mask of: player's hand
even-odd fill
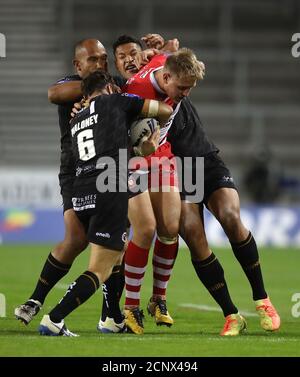
[[[163,51],[170,52],[177,52],[179,49],[179,40],[176,38],[166,41],[165,43],[161,50]]]
[[[158,54],[160,53],[159,50],[152,48],[151,49],[147,49],[142,51],[141,53],[141,57],[140,62],[141,66],[143,66],[149,63],[149,62],[153,56]]]
[[[73,106],[71,113],[71,116],[73,119],[82,108],[83,107],[81,103],[82,102],[76,102],[78,103],[74,103]]]
[[[165,44],[164,38],[161,35],[157,34],[152,34],[150,33],[141,38],[141,39],[146,45],[149,48],[154,48],[160,50]]]
[[[160,129],[159,127],[156,127],[155,131],[150,135],[149,134],[144,137],[141,142],[137,152],[135,148],[135,153],[138,155],[143,156],[147,156],[155,152],[157,149],[159,145]]]
[[[82,108],[85,108],[89,106],[89,100],[83,99],[79,102],[75,103],[74,104],[71,112],[71,116],[73,119]]]
[[[112,85],[113,87],[113,93],[122,93],[121,89],[118,85],[114,84]]]

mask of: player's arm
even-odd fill
[[[75,81],[64,81],[60,83],[57,83],[49,87],[48,92],[48,98],[50,102],[59,105],[70,102],[78,102],[82,97],[81,83],[80,79]]]
[[[142,108],[141,112],[141,116],[145,117],[156,118],[159,122],[160,126],[163,127],[168,120],[173,111],[172,107],[163,102],[159,101],[146,99]],[[140,146],[134,147],[134,151],[136,155],[147,156],[155,152],[159,145],[160,130],[158,126],[152,135],[148,135],[143,141]]]
[[[150,48],[142,51],[141,52],[141,56],[140,54],[141,59],[140,63],[141,67],[149,63],[154,56],[162,53],[158,49],[152,48]]]
[[[141,112],[141,116],[145,117],[156,118],[159,122],[162,128],[165,124],[166,124],[173,111],[172,107],[163,102],[154,100],[146,99],[145,99]]]
[[[179,40],[176,38],[165,41],[163,37],[159,34],[154,34],[150,33],[141,38],[141,40],[147,45],[148,49],[149,49],[153,48],[158,50],[161,52],[174,52],[178,51],[179,47]]]
[[[162,128],[166,124],[169,118],[173,111],[172,107],[163,102],[154,100],[146,99],[141,99],[140,97],[133,95],[127,95],[129,94],[121,96],[123,104],[127,110],[130,110],[131,115],[135,117],[139,115],[146,118],[156,118]],[[133,148],[136,155],[142,156],[146,156],[154,152],[158,148],[160,133],[158,126],[157,129],[150,135],[145,136],[144,140],[140,144],[139,146]]]

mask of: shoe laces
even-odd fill
[[[262,305],[258,307],[258,310],[262,310],[266,312],[269,316],[273,316],[277,314],[275,308],[271,305],[269,305],[265,304],[267,305]]]
[[[162,299],[158,300],[157,299],[156,303],[161,313],[161,314],[166,315],[167,315],[167,310],[166,301],[164,300],[160,300]]]
[[[143,310],[139,310],[139,308],[134,308],[136,309],[132,309],[131,311],[137,323],[140,327],[143,327],[143,319],[144,317]]]
[[[26,301],[24,305],[27,306],[29,306],[33,308],[38,305],[34,302],[30,300],[29,300],[27,301]]]
[[[23,308],[26,310],[30,311],[34,311],[36,313],[41,309],[40,305],[36,303],[31,300],[29,300],[23,304]]]

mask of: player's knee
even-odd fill
[[[72,237],[66,237],[63,243],[66,249],[73,251],[78,254],[79,253],[83,251],[87,247],[88,243],[87,239],[84,237],[80,237],[74,236]]]
[[[156,223],[153,221],[148,221],[138,228],[138,232],[140,237],[146,241],[152,242],[155,233],[156,227]]]
[[[180,222],[180,229],[179,233],[180,235],[185,241],[186,242],[195,238],[199,240],[201,240],[204,235],[202,231],[201,233],[201,229],[200,226],[196,223],[192,221],[185,220]]]
[[[234,229],[238,228],[241,222],[239,208],[238,208],[234,206],[226,206],[220,210],[217,216],[217,217],[221,224],[224,229],[225,230],[229,232],[233,229]]]
[[[170,221],[166,223],[165,223],[163,228],[162,230],[158,229],[158,234],[163,237],[170,238],[170,239],[173,238],[177,237],[179,232],[179,222],[174,221]]]

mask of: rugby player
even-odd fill
[[[241,266],[250,284],[255,307],[260,317],[260,323],[263,330],[272,331],[279,329],[280,325],[280,318],[265,289],[256,242],[252,234],[244,225],[240,216],[240,203],[238,191],[230,171],[219,155],[219,150],[207,137],[200,119],[195,108],[188,98],[182,101],[181,110],[176,117],[171,130],[167,136],[172,146],[172,152],[179,157],[193,157],[192,168],[194,177],[197,173],[195,159],[200,156],[204,157],[204,197],[202,201],[192,203],[186,198],[192,194],[184,191],[185,184],[181,193],[181,211],[180,234],[187,244],[191,253],[193,265],[197,274],[207,288],[214,285],[209,282],[211,273],[216,266],[216,258],[209,248],[207,241],[203,224],[203,206],[205,205],[220,223],[229,240],[234,254]],[[243,325],[238,316],[223,310],[226,320],[222,334],[235,333],[238,327]],[[162,37],[156,34],[148,34],[143,39],[149,48],[161,48],[165,43]]]
[[[156,117],[163,127],[172,113],[172,108],[164,103],[152,100],[144,100],[137,96],[114,94],[113,81],[110,75],[102,71],[95,71],[82,80],[82,92],[90,104],[88,108],[82,110],[71,122],[71,129],[73,152],[75,158],[76,178],[74,183],[73,208],[84,229],[91,247],[91,254],[88,268],[69,288],[65,295],[56,307],[48,314],[44,316],[40,324],[39,331],[41,335],[53,335],[76,336],[64,325],[64,318],[76,308],[87,300],[109,277],[113,268],[121,259],[126,237],[127,215],[128,211],[127,174],[119,174],[119,150],[127,150],[128,136],[128,130],[134,119],[139,115],[146,117]],[[143,156],[155,151],[160,132],[156,131],[149,137],[150,145],[146,145],[146,151],[142,150]],[[114,189],[104,190],[99,185],[99,177],[104,172],[114,183]],[[113,171],[105,171],[110,169],[110,164],[106,163],[109,159],[113,160],[117,169]],[[120,329],[124,329],[124,323],[120,322]],[[105,163],[99,162],[101,158],[105,159]],[[121,190],[122,184],[125,190]]]
[[[27,301],[15,309],[15,317],[27,325],[40,310],[48,293],[61,278],[67,274],[75,258],[87,247],[88,243],[84,229],[73,209],[72,200],[75,175],[75,162],[72,150],[70,123],[70,114],[74,102],[82,100],[81,79],[86,77],[92,72],[99,70],[107,71],[107,53],[101,42],[95,39],[86,39],[77,43],[75,47],[73,64],[77,74],[63,78],[49,88],[48,95],[50,101],[58,105],[59,122],[61,137],[61,158],[59,180],[63,204],[63,210],[65,230],[65,239],[57,245],[47,258],[34,291]],[[107,289],[112,293],[108,298],[111,306],[109,311],[107,305],[107,299],[103,303],[103,318],[108,317],[108,324],[99,322],[98,329],[106,331],[108,326],[113,324],[111,318],[115,317],[117,322],[120,322],[121,314],[118,303],[124,284],[124,275],[121,265],[116,265],[110,278],[106,282]],[[120,80],[114,79],[118,85],[122,85],[125,81]],[[114,326],[111,330],[118,331]]]
[[[139,66],[139,55],[141,48],[135,40],[122,35],[113,46],[116,62],[116,67],[122,75],[129,79],[121,91],[138,94],[145,98],[151,98],[160,99],[174,106],[174,111],[167,127],[161,130],[160,146],[156,153],[149,158],[149,170],[151,176],[149,180],[149,190],[131,197],[129,204],[129,212],[128,216],[133,229],[133,237],[129,243],[125,255],[125,284],[126,288],[125,309],[125,321],[128,329],[137,334],[142,334],[144,330],[142,314],[139,308],[140,302],[140,291],[147,264],[149,251],[156,229],[157,235],[154,248],[153,261],[153,293],[147,308],[150,314],[153,315],[157,324],[170,326],[174,323],[166,307],[166,290],[178,250],[178,237],[180,213],[180,198],[177,185],[177,175],[174,161],[170,146],[166,139],[173,120],[179,110],[181,100],[187,96],[198,80],[204,79],[204,64],[199,62],[191,50],[183,49],[172,55],[159,54],[153,57],[150,62],[137,73]],[[153,170],[158,171],[158,187],[153,184]],[[153,157],[165,159],[159,166],[155,165]]]

